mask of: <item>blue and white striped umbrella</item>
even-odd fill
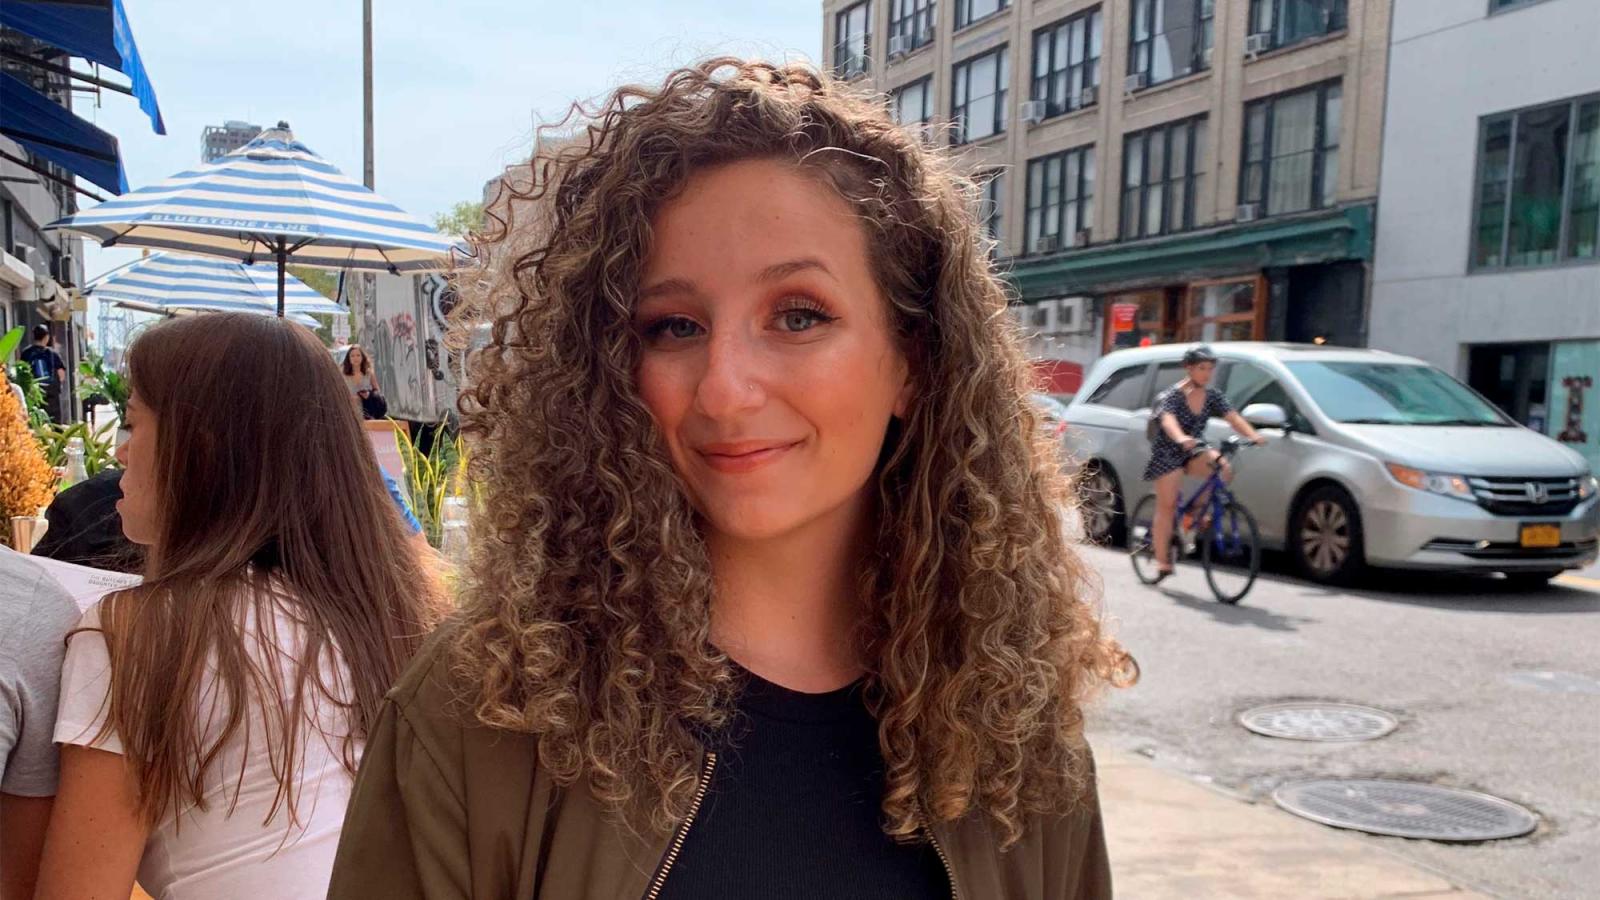
[[[190,309],[274,312],[277,276],[271,267],[181,254],[162,253],[144,257],[90,280],[83,293],[100,301],[122,304],[138,309],[167,311]],[[285,313],[343,314],[345,309],[290,274],[286,276]]]
[[[244,261],[275,259],[279,269],[279,305],[287,301],[282,269],[289,262],[323,268],[418,272],[446,268],[451,248],[450,240],[348,177],[296,140],[282,121],[241,148],[214,162],[105,202],[46,226],[81,234],[107,246],[137,246],[180,251]]]

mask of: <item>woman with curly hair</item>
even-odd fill
[[[402,678],[368,747],[336,861],[331,898],[1076,898],[1109,897],[1109,872],[1080,704],[1097,685],[1132,673],[1131,659],[1103,633],[1088,603],[1088,573],[1062,534],[1069,491],[1028,401],[1029,377],[974,215],[976,192],[940,154],[891,122],[881,105],[806,67],[720,59],[673,73],[659,89],[620,88],[581,137],[535,156],[532,183],[501,204],[465,304],[496,313],[491,343],[475,359],[462,410],[474,477],[485,487],[462,611]]]

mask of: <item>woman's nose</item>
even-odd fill
[[[696,391],[696,405],[702,413],[712,418],[720,418],[757,408],[765,401],[765,392],[762,386],[764,375],[759,351],[747,336],[732,330],[713,333],[708,340],[704,367]]]

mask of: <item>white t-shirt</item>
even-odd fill
[[[139,866],[138,881],[156,900],[214,900],[218,898],[325,898],[353,778],[342,765],[343,737],[348,731],[348,718],[338,706],[325,701],[312,706],[311,697],[322,697],[313,680],[308,686],[307,725],[302,730],[297,822],[292,824],[283,803],[268,822],[278,787],[265,739],[267,725],[259,704],[253,702],[245,723],[228,741],[206,777],[207,809],[191,806],[157,825],[151,832]],[[121,754],[124,748],[115,732],[94,740],[105,720],[110,682],[109,660],[104,634],[96,630],[76,632],[70,639],[63,666],[59,712],[55,732],[56,743],[87,746]],[[280,603],[271,635],[282,652],[275,670],[286,679],[302,634],[289,610]],[[226,716],[225,701],[218,700],[215,679],[203,676],[198,709],[219,729]],[[327,653],[322,666],[324,682],[334,691],[349,682],[335,654]],[[99,629],[99,604],[84,613],[79,628]],[[245,620],[246,645],[255,654],[254,614]],[[230,815],[229,808],[237,784],[237,803]]]

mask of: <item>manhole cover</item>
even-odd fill
[[[1395,717],[1381,710],[1352,704],[1308,702],[1274,704],[1252,708],[1240,714],[1239,722],[1253,732],[1271,737],[1297,740],[1330,742],[1371,740],[1388,734],[1399,726]]]
[[[1326,825],[1377,834],[1442,841],[1483,841],[1516,837],[1533,831],[1539,821],[1533,813],[1508,801],[1482,793],[1411,782],[1376,780],[1316,780],[1285,784],[1273,792],[1274,802],[1289,812]]]
[[[1556,671],[1536,671],[1531,670],[1514,672],[1505,676],[1506,680],[1522,686],[1529,686],[1548,691],[1562,693],[1600,694],[1600,680],[1576,673]]]

